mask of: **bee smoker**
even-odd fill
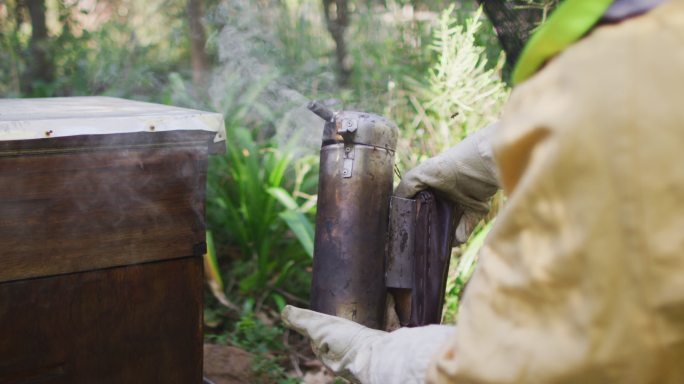
[[[456,219],[462,212],[430,190],[420,192],[414,199],[392,197],[394,159],[398,130],[394,123],[380,116],[368,113],[347,111],[334,113],[317,102],[311,102],[308,108],[325,120],[320,159],[319,187],[315,235],[311,308],[316,311],[349,319],[372,328],[383,328],[386,295],[389,291],[395,299],[395,308],[401,326],[418,326],[440,322],[450,255]]]
[[[311,308],[316,311],[349,319],[372,328],[382,328],[386,295],[384,278],[385,268],[385,242],[388,226],[390,197],[392,193],[394,156],[399,129],[392,122],[380,116],[368,113],[349,111],[332,112],[317,102],[311,102],[308,108],[325,120],[320,159],[320,169],[314,252]]]

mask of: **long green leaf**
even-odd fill
[[[298,210],[299,208],[296,202],[286,190],[280,187],[273,187],[266,190],[274,197],[285,207],[290,210]]]
[[[286,222],[288,226],[296,236],[299,241],[308,255],[313,259],[314,230],[313,226],[307,217],[303,214],[299,212],[291,210],[280,212],[279,216]]]

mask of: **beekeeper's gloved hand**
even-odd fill
[[[429,159],[405,174],[393,195],[405,198],[412,198],[419,192],[428,188],[436,190],[443,196],[464,209],[464,214],[459,223],[456,232],[456,242],[461,243],[465,242],[476,225],[489,208],[489,201],[499,188],[499,182],[495,163],[493,158],[491,140],[497,129],[496,123],[479,130],[445,152]]]
[[[411,384],[424,382],[429,362],[438,349],[454,331],[456,327],[439,325],[414,328],[403,328],[390,333],[367,328],[352,321],[287,305],[282,313],[282,319],[288,327],[311,339],[312,349],[324,364],[337,374],[356,383],[367,384]]]

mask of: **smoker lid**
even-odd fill
[[[224,141],[226,136],[222,114],[109,97],[61,97],[59,98],[0,99],[0,141],[26,140],[85,135],[117,134],[139,132],[158,132],[182,130],[196,130],[216,132],[215,142]]]

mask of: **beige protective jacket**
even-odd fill
[[[602,26],[552,60],[538,74],[515,89],[505,111],[494,149],[508,201],[480,255],[480,263],[466,291],[457,328],[451,340],[434,359],[427,378],[430,383],[684,383],[684,1],[674,0],[639,17],[614,25]]]

